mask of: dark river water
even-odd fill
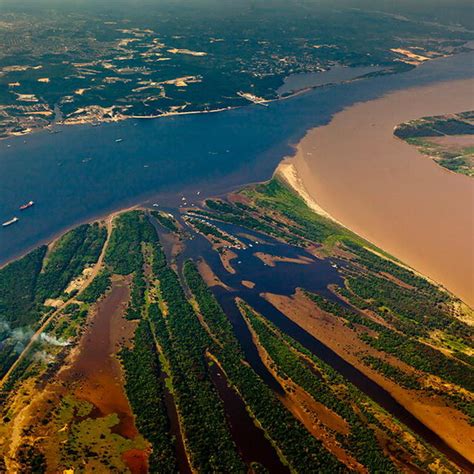
[[[0,142],[0,223],[19,216],[20,221],[9,227],[0,229],[0,264],[49,239],[73,225],[152,198],[172,203],[180,199],[181,194],[201,190],[203,196],[225,191],[243,184],[269,178],[282,157],[291,153],[293,144],[297,143],[308,129],[328,122],[333,114],[358,101],[366,101],[393,90],[440,81],[472,77],[474,53],[467,53],[429,62],[409,72],[390,76],[383,76],[320,87],[301,95],[272,103],[267,107],[256,105],[219,113],[175,116],[149,120],[132,120],[98,126],[75,126],[58,128],[59,133],[42,132],[23,137],[16,137]],[[35,206],[21,213],[17,207],[31,199],[36,202]]]
[[[203,258],[212,269],[216,276],[232,290],[228,290],[221,286],[212,286],[212,291],[229,318],[245,354],[246,358],[258,375],[275,391],[281,393],[283,389],[264,365],[253,342],[250,332],[235,303],[235,298],[239,297],[272,322],[281,330],[296,340],[342,375],[346,379],[395,417],[454,462],[466,472],[473,472],[474,466],[460,454],[449,446],[434,432],[421,422],[399,403],[383,388],[345,360],[332,350],[288,318],[260,295],[265,292],[291,296],[298,287],[321,295],[347,308],[347,304],[328,289],[328,285],[337,284],[343,286],[342,278],[330,259],[319,259],[299,248],[286,244],[236,225],[211,221],[221,229],[232,235],[236,236],[247,245],[253,244],[245,249],[232,249],[238,256],[230,262],[236,271],[233,275],[223,267],[218,253],[211,249],[209,242],[203,236],[195,235],[193,239],[187,242],[185,251],[178,258],[179,269],[187,258]],[[255,251],[274,255],[292,258],[305,257],[313,262],[304,265],[296,263],[282,262],[273,267],[267,265],[254,255]],[[244,279],[255,283],[254,288],[246,288],[241,283]],[[244,238],[243,234],[253,237],[252,239]]]

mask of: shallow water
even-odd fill
[[[80,341],[78,354],[71,366],[61,373],[61,380],[78,385],[77,392],[81,397],[91,403],[100,411],[101,417],[114,413],[118,414],[121,423],[114,429],[123,436],[131,439],[135,437],[138,433],[134,423],[134,418],[121,381],[122,376],[120,364],[114,356],[117,349],[113,334],[118,331],[112,328],[114,318],[119,318],[123,312],[129,296],[129,290],[127,285],[114,283],[112,290],[97,306],[97,313],[94,317],[89,328],[85,332]]]
[[[128,439],[133,439],[139,434],[135,424],[135,418],[124,389],[122,368],[117,357],[117,352],[122,341],[132,334],[135,324],[122,318],[129,296],[129,288],[127,282],[122,281],[113,283],[111,291],[97,305],[96,313],[80,340],[76,357],[68,368],[60,373],[59,377],[62,382],[73,384],[75,397],[92,403],[97,416],[102,417],[116,413],[120,421],[117,425],[112,427],[112,431]],[[132,473],[138,473],[147,472],[147,463],[148,453],[142,450],[135,449],[124,453],[124,459]]]

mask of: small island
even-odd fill
[[[395,128],[394,135],[417,147],[420,152],[431,157],[439,165],[451,171],[473,177],[474,173],[474,110],[460,113],[426,117],[404,123]]]

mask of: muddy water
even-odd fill
[[[123,387],[123,376],[120,364],[115,356],[123,343],[128,341],[133,335],[135,324],[124,319],[123,315],[130,295],[129,286],[125,280],[115,280],[107,296],[97,306],[96,313],[80,342],[76,356],[71,366],[60,374],[61,379],[66,383],[72,384],[74,388],[74,394],[77,398],[85,400],[94,405],[94,413],[98,416],[105,416],[116,412],[119,418],[119,424],[112,428],[114,432],[128,439],[133,439],[139,434],[135,425],[133,413]],[[132,472],[137,473],[147,472],[147,456],[145,452],[138,450],[131,450],[122,456]]]
[[[310,131],[300,143],[293,161],[303,184],[310,196],[326,211],[349,228],[443,285],[474,307],[474,180],[462,175],[449,172],[419,153],[415,148],[393,136],[393,128],[400,123],[424,116],[458,112],[474,108],[474,80],[465,80],[406,90],[390,94],[383,98],[356,105],[335,115],[330,124]]]

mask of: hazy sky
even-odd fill
[[[129,8],[129,14],[137,13],[140,8],[148,8],[156,12],[162,8],[178,12],[190,11],[209,10],[216,14],[232,11],[241,11],[247,9],[253,9],[262,11],[273,9],[290,10],[299,8],[319,10],[332,9],[345,9],[350,10],[359,9],[390,13],[409,17],[413,19],[419,19],[441,23],[459,24],[474,31],[474,4],[472,0],[0,0],[0,12],[10,10],[41,10],[45,8],[70,9],[77,10],[90,9],[113,11],[124,16]]]

